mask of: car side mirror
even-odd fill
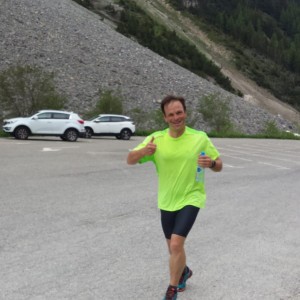
[[[33,116],[32,118],[33,120],[37,120],[39,118],[37,116]]]

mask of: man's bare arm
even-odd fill
[[[154,154],[156,150],[156,144],[153,143],[154,139],[154,137],[152,137],[151,141],[143,148],[136,150],[130,151],[127,157],[127,164],[132,165],[133,165],[139,162],[139,160],[145,156]]]

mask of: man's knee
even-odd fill
[[[177,235],[172,235],[170,242],[170,250],[171,254],[181,253],[182,252],[184,248],[184,244],[185,238]]]

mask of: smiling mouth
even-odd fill
[[[182,122],[176,122],[178,123],[173,123],[172,122],[173,126],[178,127],[182,125],[184,123]]]
[[[180,124],[184,121],[181,120],[179,121],[173,122],[173,124],[177,125],[175,124]]]

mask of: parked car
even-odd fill
[[[89,139],[93,136],[114,136],[118,139],[129,140],[131,136],[135,134],[135,126],[134,122],[130,117],[122,115],[110,114],[101,114],[87,121],[86,120],[84,125],[86,130],[86,135]]]
[[[49,136],[59,136],[62,140],[75,142],[78,137],[86,137],[86,133],[84,125],[84,121],[80,118],[78,114],[71,112],[55,110],[42,110],[30,117],[23,117],[8,119],[4,120],[3,127],[3,131],[13,136],[17,139],[26,140],[30,135]]]

